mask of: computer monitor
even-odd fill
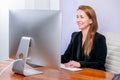
[[[31,39],[31,43],[29,49],[29,53],[28,58],[31,58],[26,63],[33,64],[40,66],[46,66],[54,68],[59,68],[60,66],[61,58],[60,60],[61,36],[61,12],[58,10],[37,10],[25,9],[23,10],[10,10],[9,13],[9,56],[11,59],[13,55],[16,55],[20,41],[23,36],[32,38]]]

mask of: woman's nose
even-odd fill
[[[81,21],[81,18],[77,18],[76,22],[77,21]]]

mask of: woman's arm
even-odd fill
[[[62,55],[61,56],[61,63],[66,63],[70,61],[72,49],[72,43],[71,41],[67,48],[64,54]]]
[[[65,52],[61,57],[61,63],[66,63],[70,61],[72,57],[73,52],[73,48],[74,40],[76,36],[78,33],[79,32],[74,32],[73,34],[72,32],[71,40]]]

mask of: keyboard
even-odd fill
[[[68,67],[67,67],[63,64],[62,63],[60,67],[63,69],[65,69],[71,71],[78,71],[83,69],[80,68]]]

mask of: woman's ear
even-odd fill
[[[93,22],[91,18],[89,23],[92,24]]]

